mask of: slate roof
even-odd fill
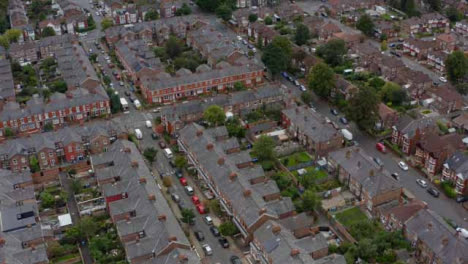
[[[290,120],[294,127],[306,135],[316,143],[329,141],[335,138],[343,136],[330,124],[325,122],[324,117],[318,114],[307,107],[296,107],[294,108],[286,109],[281,112]]]
[[[468,241],[459,235],[455,235],[456,231],[445,222],[442,217],[438,215],[434,212],[428,209],[420,210],[420,211],[405,223],[405,228],[410,238],[416,236],[418,240],[422,241],[435,255],[443,264],[464,264],[468,258]]]
[[[121,40],[114,45],[119,52],[126,64],[130,66],[134,72],[139,72],[145,68],[156,70],[161,68],[162,66],[160,59],[155,57],[154,52],[152,52],[143,40],[134,40],[130,42],[125,40]]]
[[[372,197],[383,193],[401,188],[401,185],[391,177],[389,172],[384,169],[381,169],[364,150],[358,147],[349,147],[329,153],[329,158],[335,162],[348,173],[352,179],[361,184],[363,189]]]
[[[403,135],[407,133],[410,138],[413,137],[417,129],[425,129],[427,128],[436,126],[436,124],[437,118],[433,117],[426,117],[415,120],[408,116],[404,115],[398,120],[398,121],[396,125],[395,124],[396,129],[400,131]]]
[[[467,180],[468,178],[468,156],[463,153],[464,152],[458,151],[451,156],[447,159],[444,165],[447,168],[454,171],[456,173],[457,177],[459,177],[462,179]]]
[[[260,177],[264,176],[264,172],[259,165],[242,169],[237,167],[236,159],[240,156],[248,155],[246,151],[227,155],[219,143],[224,140],[216,140],[216,135],[220,136],[223,132],[227,135],[225,128],[206,129],[194,123],[188,125],[180,131],[179,142],[185,146],[194,158],[198,160],[200,166],[206,173],[212,177],[213,183],[225,199],[229,200],[238,218],[245,222],[246,226],[250,226],[256,222],[260,216],[259,213],[261,209],[266,209],[266,213],[271,215],[276,218],[279,213],[283,213],[288,210],[294,210],[291,200],[283,199],[283,202],[279,201],[267,202],[262,198],[262,194],[256,191],[248,179],[252,168],[255,168]],[[235,180],[229,179],[232,172],[237,175]],[[211,150],[207,149],[207,145],[214,146]],[[201,135],[197,135],[197,131],[202,131]],[[249,195],[245,195],[245,191],[249,191]],[[219,163],[222,158],[223,164]]]
[[[10,62],[9,61],[4,59],[0,59],[0,83],[1,81],[2,85],[0,88],[0,97],[4,99],[9,98],[14,98],[15,94],[13,78]]]

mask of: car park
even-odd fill
[[[224,237],[220,237],[218,240],[218,241],[223,248],[229,248],[229,244],[228,240]]]
[[[417,179],[416,181],[421,187],[426,188],[427,186],[427,182],[421,179]]]
[[[401,161],[398,163],[398,165],[402,170],[407,171],[409,170],[407,169],[409,169],[407,164],[405,162]]]
[[[204,244],[203,243],[202,248],[204,252],[207,256],[211,256],[213,253],[212,249],[211,248],[208,244]]]
[[[437,198],[438,196],[439,198],[439,190],[438,192],[435,188],[429,187],[427,190],[428,193]]]
[[[206,224],[211,226],[212,224],[213,226],[213,222],[211,217],[209,216],[205,216],[203,219]]]
[[[194,234],[198,241],[203,241],[205,238],[202,232],[200,231],[194,231]]]
[[[217,227],[213,226],[211,226],[210,229],[211,233],[216,237],[220,236],[220,233]]]

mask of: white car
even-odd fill
[[[119,84],[120,86],[124,86],[124,85],[123,81],[120,81]]]
[[[95,12],[96,16],[100,16],[100,13],[99,12]]]
[[[211,248],[208,244],[203,244],[202,247],[204,252],[207,256],[211,256],[213,253],[212,249]]]
[[[304,92],[307,90],[305,86],[304,85],[300,85],[300,90]]]
[[[105,60],[109,60],[111,58],[109,56],[105,56]]]
[[[398,163],[398,165],[402,170],[407,171],[409,169],[407,164],[405,162],[401,161]]]
[[[212,224],[213,226],[213,222],[211,217],[209,216],[205,216],[203,219],[206,224],[211,226]]]
[[[248,44],[246,40],[242,40],[242,42],[245,46],[246,45]]]
[[[447,81],[447,79],[446,78],[441,76],[439,79],[441,82],[446,83]]]
[[[427,186],[427,182],[423,180],[419,179],[416,180],[416,181],[421,187],[426,188]]]
[[[238,41],[242,41],[242,37],[238,35],[237,38]]]

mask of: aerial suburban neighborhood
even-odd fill
[[[0,0],[0,207],[0,263],[5,264],[125,264],[403,264],[468,264],[468,0],[29,0]]]

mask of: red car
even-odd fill
[[[386,148],[384,144],[379,142],[379,143],[376,144],[376,149],[383,153],[386,153]]]
[[[183,177],[179,179],[180,183],[184,186],[188,186],[186,185],[188,184],[186,178]]]
[[[200,201],[198,196],[195,195],[191,197],[193,203],[196,205],[200,204]]]
[[[196,205],[196,207],[197,211],[201,214],[205,214],[206,212],[204,206],[201,204],[200,204]]]

